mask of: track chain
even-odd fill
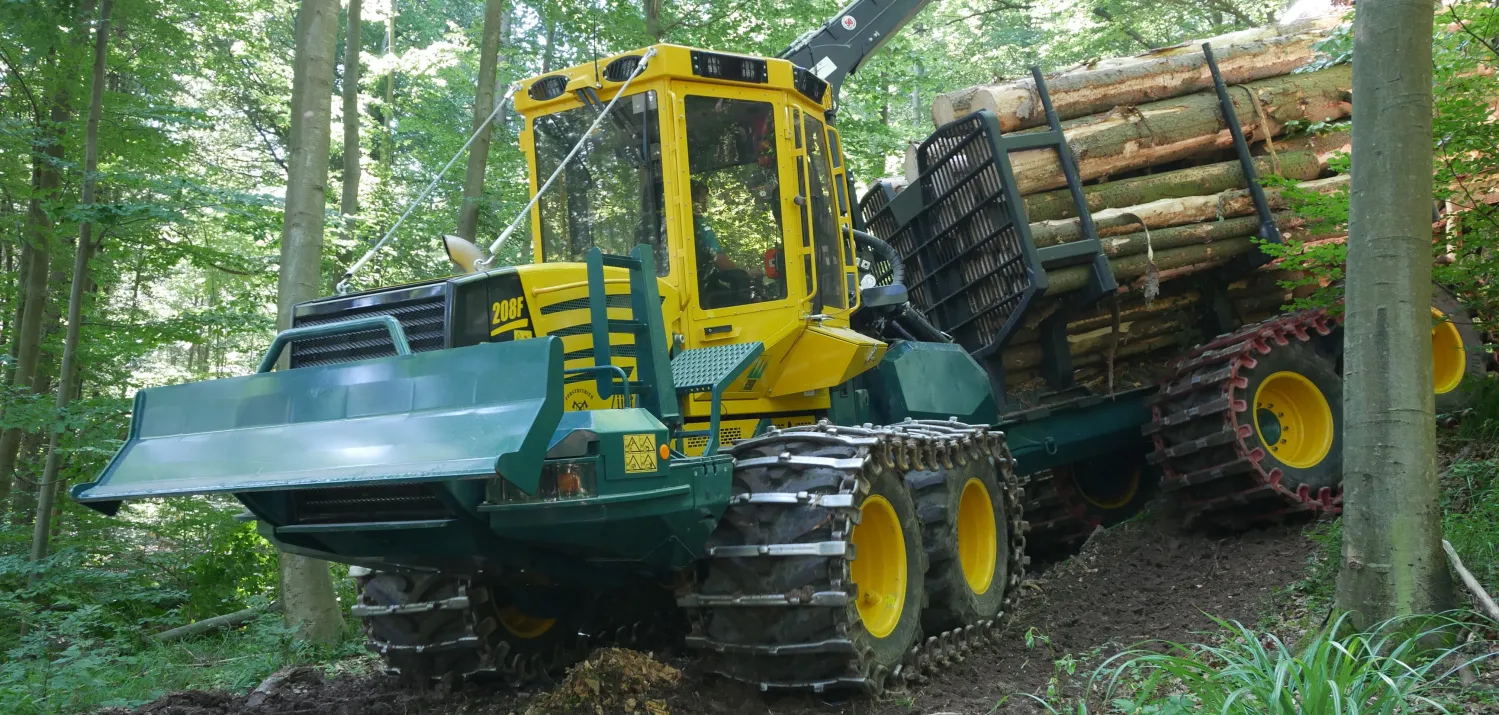
[[[615,646],[647,651],[668,648],[681,635],[670,626],[675,621],[668,612],[640,618],[618,619],[619,614],[639,614],[638,610],[614,607],[594,609],[596,613],[615,618],[580,628],[578,632],[547,649],[537,652],[522,652],[502,637],[493,637],[502,627],[493,615],[487,615],[485,607],[490,598],[488,587],[462,579],[456,597],[389,607],[370,606],[362,603],[351,608],[352,614],[361,620],[366,636],[368,649],[386,658],[401,654],[420,655],[468,648],[475,652],[479,668],[455,675],[494,678],[518,687],[546,680],[549,676],[586,658],[596,648]],[[389,643],[378,638],[372,628],[373,619],[411,616],[440,610],[459,610],[464,612],[465,634],[439,642],[411,645]],[[376,572],[354,566],[350,571],[362,588]],[[449,673],[422,673],[417,678],[444,677]]]
[[[1258,357],[1295,341],[1304,342],[1331,334],[1337,320],[1320,308],[1283,316],[1245,327],[1193,349],[1176,363],[1151,403],[1152,421],[1142,430],[1155,446],[1148,462],[1162,468],[1162,489],[1172,494],[1184,509],[1185,526],[1205,524],[1235,529],[1299,515],[1336,514],[1341,511],[1341,489],[1323,488],[1313,492],[1308,485],[1283,484],[1283,470],[1264,466],[1265,450],[1255,441],[1250,400],[1236,393],[1249,385],[1239,371],[1256,367]]]
[[[923,470],[956,468],[974,459],[993,459],[998,469],[1008,521],[1008,582],[999,618],[917,639],[901,662],[888,672],[882,667],[866,668],[847,635],[863,628],[853,604],[857,592],[848,577],[849,552],[844,541],[818,543],[722,547],[709,550],[709,558],[775,557],[794,554],[826,556],[829,560],[829,589],[808,593],[772,593],[719,596],[684,594],[677,603],[687,611],[692,631],[686,645],[713,655],[792,656],[826,653],[829,658],[846,658],[849,667],[842,677],[810,680],[779,677],[753,678],[710,663],[706,669],[729,678],[749,682],[763,691],[784,690],[823,692],[830,689],[856,689],[872,694],[918,682],[974,652],[997,643],[1004,627],[1014,614],[1024,569],[1030,560],[1025,555],[1026,523],[1022,519],[1023,492],[1014,473],[1014,461],[1001,432],[953,421],[911,421],[889,426],[839,427],[823,421],[813,425],[771,430],[761,436],[739,442],[731,448],[738,470],[773,464],[786,469],[833,468],[845,473],[835,494],[781,493],[740,494],[731,501],[730,510],[742,505],[819,503],[838,512],[842,521],[836,534],[846,535],[858,521],[857,497],[869,490],[867,475],[871,469]],[[834,612],[842,638],[814,643],[747,645],[719,642],[708,637],[707,621],[719,610],[760,606],[806,609],[828,608]],[[810,443],[847,446],[856,456],[844,460],[793,454],[791,446]],[[773,457],[748,457],[783,444],[789,448]]]

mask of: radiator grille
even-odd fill
[[[296,490],[292,492],[294,519],[298,524],[323,524],[356,523],[379,521],[412,521],[451,518],[454,514],[436,495],[431,484],[403,484],[399,485]]]
[[[424,295],[412,296],[410,290],[391,294],[399,297],[387,302],[381,302],[378,295],[346,309],[298,317],[294,322],[297,327],[321,325],[359,317],[389,315],[394,317],[402,324],[412,352],[440,350],[445,346],[445,294],[440,291],[429,291]],[[298,341],[292,345],[291,367],[305,367],[396,355],[389,333],[382,328],[318,339]]]

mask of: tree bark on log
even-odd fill
[[[1106,111],[1119,106],[1135,105],[1212,90],[1214,85],[1198,40],[1154,53],[1046,77],[1046,82],[1054,107],[1063,120]],[[1338,23],[1338,18],[1317,18],[1290,26],[1268,29],[1276,35],[1232,43],[1231,38],[1210,38],[1222,76],[1229,85],[1287,75],[1315,57],[1314,44],[1326,38],[1328,31]],[[975,86],[935,97],[932,106],[933,123],[939,126],[977,111],[988,110],[995,114],[1005,132],[1044,125],[1046,121],[1034,82],[1030,77],[1003,84]]]
[[[1139,205],[1162,199],[1195,196],[1247,187],[1240,163],[1236,160],[1110,182],[1085,186],[1083,190],[1090,211],[1095,212],[1110,208]],[[1289,179],[1304,181],[1317,179],[1326,163],[1311,151],[1289,152],[1278,151],[1275,160],[1268,156],[1255,158],[1256,172],[1262,176],[1276,175]],[[1064,189],[1024,196],[1024,203],[1029,222],[1035,222],[1071,218],[1077,215],[1070,192]]]
[[[267,605],[249,608],[218,616],[205,619],[189,624],[162,631],[151,636],[153,640],[165,642],[203,634],[214,630],[237,627],[254,619],[266,611],[280,611],[280,601],[273,601]]]
[[[1220,264],[1234,257],[1256,249],[1252,239],[1245,237],[1207,244],[1199,244],[1154,252],[1154,260],[1157,270],[1163,270],[1201,264]],[[1059,294],[1082,288],[1088,281],[1090,268],[1086,266],[1073,266],[1047,272],[1050,294]],[[1146,275],[1150,262],[1146,254],[1141,253],[1110,260],[1110,266],[1117,281],[1124,282]]]
[[[1231,146],[1233,139],[1222,121],[1216,96],[1212,93],[1200,93],[1117,110],[1105,115],[1095,115],[1066,122],[1062,127],[1084,181],[1152,166]],[[1228,90],[1246,138],[1252,142],[1281,134],[1287,121],[1297,120],[1313,122],[1337,120],[1350,113],[1351,67],[1341,65],[1315,72],[1267,79],[1233,87]],[[1049,148],[1015,152],[1010,156],[1019,193],[1023,195],[1064,187],[1066,182],[1055,152]]]
[[[1235,189],[1214,195],[1164,199],[1144,204],[1100,211],[1093,215],[1097,233],[1102,238],[1140,231],[1142,226],[1153,231],[1170,227],[1214,221],[1254,214],[1255,208],[1248,191]],[[1039,248],[1083,239],[1082,230],[1077,219],[1033,223],[1029,226],[1034,244]],[[1329,194],[1346,188],[1349,184],[1347,175],[1300,183],[1298,190]],[[1277,211],[1289,208],[1289,203],[1280,191],[1272,190],[1265,192],[1270,209]]]

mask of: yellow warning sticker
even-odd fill
[[[625,472],[630,473],[653,472],[657,470],[657,463],[656,436],[652,433],[624,435]]]

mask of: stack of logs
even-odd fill
[[[1120,288],[1119,295],[1068,322],[1070,347],[1080,381],[1116,390],[1151,379],[1152,367],[1206,338],[1196,324],[1203,280],[1223,280],[1210,270],[1253,250],[1259,223],[1200,45],[1210,41],[1237,114],[1280,230],[1301,240],[1337,240],[1338,236],[1309,236],[1271,176],[1300,182],[1299,190],[1330,194],[1347,190],[1347,176],[1331,176],[1329,159],[1348,150],[1347,120],[1351,110],[1351,72],[1348,64],[1317,68],[1316,44],[1333,33],[1339,18],[1318,18],[1196,41],[1134,57],[1097,62],[1047,76],[1047,87],[1083,180],[1085,196]],[[1075,208],[1055,152],[1045,149],[1012,153],[1010,157],[1036,246],[1054,245],[1082,238]],[[994,113],[1007,134],[1034,131],[1046,123],[1033,82],[1029,79],[972,87],[936,97],[931,111],[938,126],[984,108]],[[1050,270],[1048,296],[1031,312],[1003,355],[1007,383],[1019,394],[1036,385],[1042,357],[1036,327],[1055,310],[1060,296],[1086,285],[1086,267]],[[1280,284],[1287,276],[1273,263],[1230,284],[1228,293],[1237,321],[1254,322],[1275,314],[1291,297]],[[907,176],[912,179],[914,161],[908,155]]]

